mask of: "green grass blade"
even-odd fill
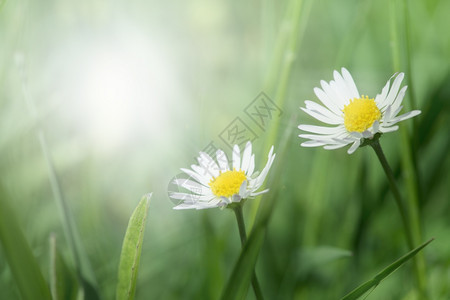
[[[232,299],[245,299],[247,294],[248,288],[250,284],[253,272],[260,248],[263,242],[265,234],[265,227],[255,227],[253,231],[242,250],[242,251],[237,263],[234,268],[229,280],[222,293],[221,299],[225,300]]]
[[[405,125],[400,127],[401,144],[401,157],[406,194],[407,206],[408,210],[407,212],[409,220],[408,225],[413,244],[419,243],[422,239],[419,205],[422,201],[422,195],[419,189],[421,184],[418,167],[417,155],[412,147],[410,136],[408,129]],[[391,42],[393,68],[395,72],[405,69],[402,63],[401,57],[406,57],[406,71],[409,73],[407,77],[409,89],[408,91],[411,109],[416,109],[414,99],[415,95],[412,89],[414,85],[412,80],[409,37],[409,33],[408,8],[405,2],[401,3],[397,0],[391,0],[389,3],[390,18]],[[414,258],[414,266],[419,293],[425,298],[426,293],[426,266],[423,256],[420,254]],[[405,49],[401,56],[400,51],[402,44],[398,36],[405,36],[406,45],[403,45]],[[412,120],[413,125],[413,130],[417,129],[416,120]],[[404,20],[403,26],[398,24],[399,17]],[[403,5],[403,9],[400,13],[400,5]]]
[[[314,247],[302,249],[298,254],[299,258],[298,259],[300,263],[297,270],[299,272],[303,272],[305,273],[319,268],[323,265],[325,265],[341,259],[351,257],[353,253],[347,250],[328,246],[317,246],[319,247]]]
[[[135,291],[138,269],[146,221],[150,199],[152,194],[148,194],[143,197],[131,216],[124,239],[122,249],[119,266],[118,277],[118,282],[116,294],[116,299],[120,300],[127,299],[133,299]]]
[[[12,210],[6,202],[3,192],[0,196],[0,241],[4,251],[5,256],[23,300],[46,299],[51,299],[50,291],[30,247],[27,242],[14,215]]]
[[[348,294],[340,300],[350,300],[357,299],[363,295],[372,288],[377,286],[381,281],[397,269],[410,259],[415,256],[418,252],[434,240],[434,237],[420,246],[409,252],[400,258],[384,269],[373,278],[370,280],[364,283]]]
[[[285,21],[289,30],[282,33],[288,35],[280,40],[281,46],[277,45],[274,61],[274,63],[278,68],[274,66],[271,69],[269,73],[270,78],[266,84],[269,94],[272,94],[272,89],[275,89],[275,100],[278,107],[284,108],[284,103],[285,101],[293,65],[298,52],[299,44],[306,26],[313,1],[306,1],[306,3],[303,1],[292,0],[288,5],[287,15]],[[279,133],[280,120],[274,121],[269,130],[266,140],[265,149],[269,149],[275,142]],[[307,12],[302,16],[303,9]]]
[[[50,240],[50,284],[53,300],[64,300],[77,299],[78,291],[79,287],[76,275],[68,268],[57,247],[55,235],[51,235]]]
[[[278,186],[273,183],[282,171],[283,161],[286,154],[293,128],[295,128],[292,123],[296,120],[294,115],[290,122],[281,139],[280,145],[277,151],[277,163],[273,166],[272,175],[269,174],[267,186],[270,187],[270,192],[262,196],[261,203],[259,207],[255,222],[248,237],[247,241],[242,250],[240,256],[222,293],[221,299],[243,299],[246,295],[256,263],[259,252],[264,240],[266,229],[277,201],[280,190]]]
[[[26,79],[25,66],[23,61],[16,63],[21,75],[23,97],[31,117],[35,125],[36,134],[39,141],[40,147],[48,173],[50,185],[60,217],[65,237],[74,260],[74,263],[78,280],[82,283],[84,298],[90,300],[95,300],[100,299],[97,289],[97,285],[96,278],[88,257],[84,249],[74,218],[67,201],[64,196],[59,177],[56,170],[49,146],[48,146],[44,130],[40,124],[38,111],[33,98],[28,88]]]

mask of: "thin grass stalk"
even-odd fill
[[[414,155],[411,146],[411,141],[406,126],[402,126],[400,129],[401,141],[401,157],[406,181],[407,193],[408,194],[407,201],[408,216],[410,224],[412,241],[414,245],[421,243],[421,226],[418,206],[419,200],[419,188],[417,164],[414,159]],[[400,71],[400,43],[398,35],[397,18],[397,5],[396,0],[389,1],[390,13],[390,29],[392,52],[392,60],[394,71]],[[426,273],[425,262],[423,254],[419,253],[414,259],[414,271],[417,283],[418,292],[421,299],[427,299],[426,284]],[[409,54],[407,49],[407,69],[411,72],[411,67]],[[405,26],[409,27],[409,22],[405,19]],[[407,48],[409,47],[409,38],[407,38]],[[407,77],[411,78],[413,74],[409,73]],[[405,8],[406,13],[406,3],[404,3]],[[409,35],[409,28],[407,32]],[[412,85],[411,81],[408,82]]]
[[[251,282],[251,274],[255,267],[257,258],[265,237],[267,227],[274,209],[274,206],[279,197],[282,188],[278,185],[272,185],[277,177],[281,173],[284,160],[291,135],[295,127],[296,116],[294,114],[287,127],[281,139],[277,152],[278,162],[273,167],[273,171],[268,177],[268,181],[267,186],[271,187],[270,192],[263,195],[263,200],[260,207],[254,224],[251,230],[237,262],[229,279],[223,290],[221,300],[235,299],[240,295],[244,295]]]
[[[36,133],[48,172],[48,176],[51,188],[60,217],[63,228],[63,231],[71,253],[74,260],[76,276],[82,286],[88,283],[84,280],[84,276],[88,276],[91,283],[95,283],[95,278],[91,270],[87,270],[83,273],[82,266],[83,264],[80,253],[80,247],[78,244],[79,239],[74,220],[69,208],[68,204],[63,195],[60,182],[53,162],[45,136],[44,131],[40,125],[39,120],[38,113],[28,88],[22,59],[19,59],[18,64],[22,79],[22,91],[24,99],[36,130]]]
[[[407,145],[404,150],[403,163],[407,172],[407,186],[410,196],[410,212],[412,225],[416,228],[415,231],[416,235],[415,240],[416,243],[420,243],[422,239],[421,235],[420,216],[418,208],[421,201],[421,196],[422,194],[420,188],[421,186],[420,173],[418,169],[418,161],[416,153],[411,146],[411,140],[407,134],[406,127],[401,130],[403,145]],[[411,55],[412,48],[410,38],[410,26],[408,4],[408,0],[403,0],[402,3],[403,4],[405,40],[406,72],[410,75],[407,76],[408,88],[409,102],[412,109],[415,109],[417,104],[415,96],[415,86],[413,83],[412,62]],[[412,130],[413,134],[417,132],[417,119],[413,117],[412,122],[413,126]],[[421,268],[425,268],[422,252],[417,255],[419,262],[422,257],[423,266],[418,266]]]
[[[232,208],[235,213],[236,218],[238,226],[241,243],[242,248],[244,247],[246,242],[247,242],[247,237],[243,215],[242,209],[242,205],[239,203],[236,205],[232,207],[234,208]],[[264,299],[260,286],[259,282],[257,278],[255,270],[254,269],[251,281],[252,285],[255,295],[256,299],[260,300]]]
[[[304,20],[301,19],[303,5],[303,1],[293,0],[292,9],[292,18],[287,25],[290,32],[287,44],[287,48],[283,51],[279,76],[279,80],[276,88],[275,101],[278,107],[283,108],[286,96],[287,89],[293,64],[297,55],[298,48],[299,44],[300,36],[306,26],[307,20],[312,4],[308,2],[306,6],[307,10],[304,16]],[[275,142],[278,134],[280,121],[274,121],[269,131],[268,137],[266,140],[266,145],[265,149],[269,149]]]
[[[304,223],[304,231],[302,235],[302,245],[312,247],[317,245],[317,240],[320,235],[319,233],[320,229],[320,224],[323,220],[323,215],[326,198],[326,194],[327,190],[326,186],[327,174],[327,170],[330,165],[331,152],[316,152],[313,158],[313,165],[311,175],[308,181],[308,188],[306,192],[307,198],[305,199],[306,203],[305,207],[306,211]],[[305,192],[303,191],[298,191],[299,196]]]
[[[408,92],[410,96],[409,99],[410,106],[413,108],[417,107],[417,104],[415,96],[415,87],[413,83],[412,76],[412,64],[411,53],[412,49],[411,44],[410,21],[409,19],[408,0],[402,0],[403,10],[404,27],[405,47],[406,67],[406,71],[409,76],[407,76],[408,88]],[[414,130],[417,123],[417,118],[412,119],[414,126]]]
[[[268,73],[268,78],[265,83],[265,88],[269,89],[269,94],[272,94],[272,89],[277,89],[274,100],[277,106],[283,109],[285,100],[286,92],[290,76],[293,63],[295,59],[298,48],[301,33],[304,32],[308,18],[312,5],[312,1],[307,1],[306,9],[303,20],[301,20],[303,5],[303,1],[299,0],[291,0],[288,4],[286,10],[286,16],[281,25],[281,31],[280,36],[277,40],[275,47],[274,57]],[[269,149],[276,142],[279,131],[279,124],[280,120],[274,120],[269,128],[264,149]],[[256,215],[260,205],[260,197],[250,205],[250,227],[251,229],[256,219]]]
[[[343,42],[341,43],[338,51],[337,51],[335,67],[336,69],[340,69],[343,66],[349,62],[349,57],[353,56],[353,50],[355,46],[362,37],[363,32],[367,28],[366,24],[369,22],[370,18],[369,14],[372,9],[372,5],[375,3],[371,0],[367,0],[363,1],[359,1],[357,5],[356,12],[351,24],[349,27]]]
[[[408,5],[408,0],[402,0],[403,11],[404,29],[405,44],[404,48],[405,50],[406,64],[405,68],[408,75],[406,79],[408,84],[408,88],[407,92],[409,96],[409,103],[410,109],[415,109],[417,105],[415,90],[415,86],[413,82],[412,61],[411,54],[412,50],[411,41],[410,25]],[[422,202],[422,198],[421,183],[420,173],[418,169],[418,163],[417,154],[414,148],[411,147],[411,142],[406,134],[404,137],[408,142],[410,151],[411,159],[407,160],[413,165],[407,168],[414,168],[414,178],[410,181],[414,183],[408,188],[412,191],[412,194],[416,194],[418,198],[414,201],[418,204]],[[417,118],[412,118],[412,132],[417,133]],[[413,215],[412,221],[419,218],[418,210],[414,210],[416,211],[411,211],[412,214],[417,215],[415,218]],[[420,238],[417,242],[421,242]],[[422,254],[417,255],[422,257]]]

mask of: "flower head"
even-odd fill
[[[227,157],[223,151],[219,149],[216,154],[216,161],[204,152],[200,152],[198,159],[199,165],[192,165],[190,169],[180,169],[190,177],[189,179],[175,179],[173,183],[191,192],[190,193],[174,192],[170,192],[169,195],[172,199],[181,200],[181,203],[173,209],[201,209],[217,207],[224,207],[232,203],[239,202],[243,199],[252,198],[258,195],[268,192],[268,189],[258,191],[262,185],[275,158],[273,151],[273,146],[271,147],[266,165],[261,173],[254,172],[255,164],[255,157],[252,153],[252,146],[251,142],[247,142],[241,160],[240,150],[237,145],[234,145],[231,166],[228,162]]]
[[[402,102],[407,86],[399,89],[405,73],[394,74],[387,82],[380,94],[373,98],[364,95],[360,95],[352,77],[346,69],[342,67],[341,74],[334,70],[334,79],[328,83],[322,80],[320,88],[314,88],[314,92],[324,106],[311,101],[305,101],[306,108],[301,108],[306,113],[320,121],[335,126],[327,127],[302,124],[297,127],[310,134],[300,134],[299,137],[310,140],[300,144],[305,147],[315,147],[322,146],[326,149],[337,149],[352,144],[348,150],[349,154],[353,153],[365,139],[372,139],[375,134],[395,131],[399,128],[395,123],[417,116],[422,111],[416,110],[397,116],[402,108]],[[391,78],[395,78],[391,87]]]

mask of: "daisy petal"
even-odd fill
[[[246,146],[245,147],[242,159],[241,171],[242,170],[246,173],[249,167],[252,154],[252,146],[251,142],[247,142]]]
[[[362,133],[363,138],[371,138],[373,137],[373,133],[368,130],[367,130],[363,132]]]
[[[332,144],[324,146],[323,148],[327,150],[332,150],[341,148],[349,144],[345,143],[341,143],[343,144]]]
[[[339,135],[322,135],[304,134],[300,134],[299,137],[312,140],[319,141],[323,141],[332,140],[336,138],[339,138]]]
[[[315,87],[317,88],[314,88],[314,92],[321,102],[331,111],[336,115],[340,115],[342,113],[341,110],[338,105],[335,104],[328,96],[324,91],[319,88]]]
[[[255,156],[256,155],[252,154],[249,165],[247,172],[248,173],[246,173],[248,177],[252,176],[254,171],[255,165]]]
[[[391,106],[392,111],[396,112],[399,107],[400,107],[406,92],[407,86],[404,86],[399,92],[397,96],[393,102]],[[392,116],[396,116],[397,113],[393,113]]]
[[[220,149],[219,148],[216,152],[216,158],[219,165],[221,171],[224,172],[229,170],[229,166],[227,157],[225,153]]]
[[[398,130],[399,126],[395,125],[396,126],[388,127],[380,127],[380,130],[379,131],[383,133],[393,132],[397,130]]]
[[[385,99],[384,103],[381,106],[388,105],[393,102],[397,95],[399,90],[400,85],[404,77],[404,73],[399,73],[395,78],[389,93]]]
[[[385,104],[386,106],[385,102],[389,89],[392,78],[395,77],[396,74],[394,74],[387,82],[383,88],[381,94],[378,94],[375,99],[375,101],[380,109],[384,108]]]
[[[248,182],[246,179],[241,185],[239,190],[239,194],[242,198],[246,198],[246,195]]]
[[[355,83],[351,75],[347,69],[345,68],[343,68],[341,69],[342,75],[350,92],[351,96],[351,98],[358,98],[360,95],[357,88]]]
[[[214,176],[212,172],[197,165],[191,165],[191,169],[201,176],[203,176],[208,183]]]
[[[346,85],[344,84],[342,79],[342,81],[339,81],[343,84],[339,84],[339,83],[335,81],[331,81],[330,83],[330,87],[334,92],[336,96],[337,96],[336,101],[338,104],[339,108],[343,109],[344,105],[351,99],[347,91]],[[335,71],[337,75],[338,73],[337,72]]]
[[[208,171],[208,173],[214,174],[212,175],[216,178],[219,174],[219,167],[215,161],[206,153],[205,152],[201,152],[200,151],[199,156],[197,159],[200,167],[201,167]]]
[[[341,120],[342,118],[342,113],[338,114],[336,114],[324,107],[319,104],[316,103],[308,100],[305,101],[306,109],[313,111],[315,111],[332,120]]]
[[[356,140],[353,144],[348,150],[347,153],[350,154],[354,153],[360,145],[360,140]]]
[[[169,195],[170,198],[175,199],[191,201],[208,201],[214,198],[216,196],[212,195],[196,195],[184,193],[174,192],[170,192]]]
[[[373,125],[372,124],[373,132],[377,133],[379,130],[380,125],[379,121],[375,121]]]
[[[266,189],[264,190],[259,192],[253,193],[250,195],[254,197],[268,192],[269,190],[270,189]]]
[[[173,183],[186,189],[194,193],[199,194],[204,194],[209,192],[210,191],[209,188],[206,187],[198,183],[188,179],[176,179],[172,181],[174,182]]]
[[[308,141],[301,143],[301,146],[306,147],[314,147],[323,146],[327,144],[325,143],[320,141],[310,140],[312,141]]]
[[[199,182],[206,186],[207,186],[210,180],[209,175],[208,177],[204,176],[201,175],[191,170],[187,169],[181,168],[181,172],[182,171]]]
[[[385,112],[384,113],[383,118],[382,116],[382,121],[385,122],[390,122],[391,116],[391,107],[392,106],[388,105]]]
[[[337,125],[342,124],[342,121],[341,121],[337,119],[331,119],[315,111],[310,110],[305,108],[300,108],[304,111],[311,116],[325,123],[333,125]]]
[[[233,149],[232,158],[233,156],[233,169],[238,170],[240,170],[241,166],[240,165],[240,150],[238,145],[235,145]]]
[[[264,181],[273,162],[275,158],[276,154],[273,154],[273,151],[274,147],[272,146],[269,153],[268,158],[268,160],[265,167],[264,168],[261,172],[259,176],[256,178],[256,182],[255,187],[258,188],[261,186]]]
[[[397,117],[391,120],[390,124],[394,124],[399,122],[416,116],[422,113],[421,112],[420,110],[414,110],[409,112],[408,112]]]
[[[341,126],[333,127],[326,127],[322,126],[306,125],[302,124],[297,127],[301,130],[313,133],[322,134],[332,134],[340,132],[342,132],[342,130],[346,127]]]

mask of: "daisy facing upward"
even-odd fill
[[[175,179],[173,183],[191,192],[189,193],[172,192],[169,194],[172,199],[181,200],[181,203],[173,209],[202,209],[218,207],[225,207],[230,204],[239,202],[243,199],[252,198],[258,195],[268,192],[268,188],[262,191],[258,191],[262,186],[276,155],[273,152],[273,146],[271,147],[266,165],[261,172],[254,172],[255,166],[255,156],[252,152],[252,146],[251,142],[247,142],[242,157],[238,145],[233,146],[232,161],[230,164],[226,155],[223,151],[219,149],[216,154],[216,161],[207,154],[203,152],[199,152],[198,165],[192,165],[190,169],[180,169],[185,173],[190,176],[190,179]]]
[[[306,113],[320,121],[333,126],[318,126],[302,124],[297,127],[309,133],[298,136],[309,140],[300,144],[305,147],[315,147],[322,146],[326,149],[337,149],[352,144],[348,151],[350,155],[360,146],[365,139],[372,139],[375,134],[396,131],[398,122],[417,116],[422,111],[416,110],[397,116],[402,108],[402,102],[407,86],[399,89],[405,73],[394,74],[387,82],[380,94],[373,98],[364,95],[360,95],[352,77],[346,69],[342,67],[341,74],[334,70],[334,79],[328,83],[322,80],[320,88],[314,88],[314,92],[323,105],[307,100],[305,102],[306,108],[301,108]],[[391,87],[391,78],[395,78]]]
[[[328,83],[322,80],[320,88],[315,87],[314,92],[323,105],[318,104],[309,100],[305,101],[306,108],[300,108],[315,119],[333,126],[318,126],[301,124],[297,128],[310,133],[298,135],[309,140],[300,144],[305,147],[313,147],[322,146],[326,149],[337,149],[352,143],[347,152],[351,154],[360,146],[370,145],[374,150],[384,171],[398,208],[403,225],[407,244],[411,250],[421,243],[420,232],[420,218],[414,216],[411,212],[415,204],[411,202],[405,202],[397,185],[395,176],[387,161],[379,141],[381,134],[398,130],[398,122],[411,118],[420,114],[420,110],[414,110],[398,116],[402,108],[402,103],[407,87],[399,88],[404,77],[403,73],[394,74],[387,82],[380,93],[374,99],[364,95],[360,95],[351,75],[346,69],[342,67],[341,74],[334,70],[334,79]],[[419,282],[421,279],[420,270],[414,269]],[[394,77],[393,83],[391,87],[391,81]],[[416,221],[410,221],[415,217]]]

